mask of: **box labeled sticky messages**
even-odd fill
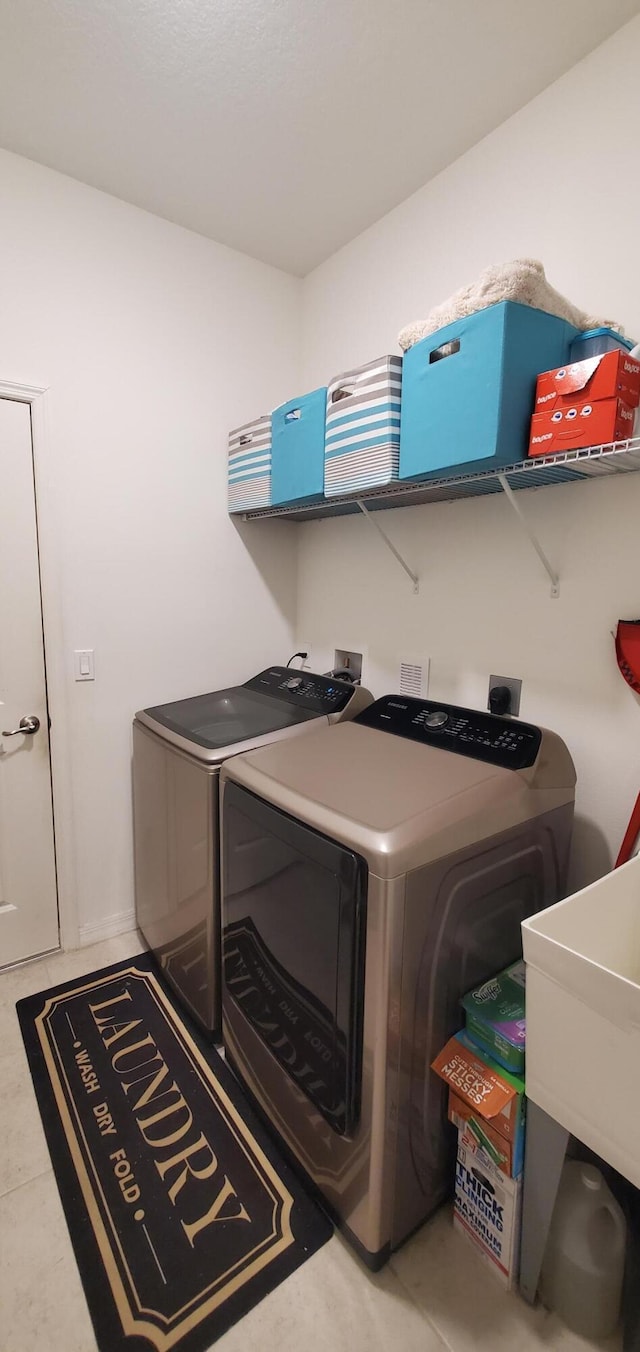
[[[526,1110],[525,1087],[523,1080],[500,1067],[474,1045],[464,1031],[450,1039],[431,1067],[449,1086],[448,1118],[460,1129],[465,1127],[472,1119],[484,1137],[487,1151],[498,1170],[508,1176],[517,1177],[523,1170]]]
[[[271,501],[271,420],[268,414],[229,432],[228,441],[228,511],[234,513],[269,506]]]
[[[619,399],[611,398],[557,409],[534,414],[531,420],[529,456],[548,455],[584,447],[604,445],[630,439],[634,433],[635,410]]]
[[[570,407],[588,402],[592,403],[604,399],[617,398],[633,409],[640,403],[640,361],[619,349],[581,360],[543,373],[537,379],[534,413]]]
[[[515,1074],[522,1074],[524,1070],[526,1030],[525,1007],[525,964],[521,959],[463,997],[462,1004],[465,1011],[466,1030],[472,1041],[502,1066]]]
[[[402,358],[394,355],[385,355],[365,365],[342,374],[329,383],[327,395],[324,483],[326,498],[390,483],[398,479],[399,464]]]
[[[459,1136],[456,1169],[454,1208],[454,1226],[472,1240],[480,1255],[506,1288],[510,1289],[516,1284],[519,1270],[522,1193],[522,1177],[508,1178],[496,1168],[468,1126]]]

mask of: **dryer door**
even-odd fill
[[[360,857],[229,781],[224,792],[222,893],[223,897],[223,1001],[230,1001],[258,1034],[285,1073],[295,1081],[338,1134],[351,1133],[359,1117],[360,1092],[366,890],[367,867]]]

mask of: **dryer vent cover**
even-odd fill
[[[640,695],[640,620],[632,621],[619,620],[615,638],[616,655],[619,667],[624,678],[634,691]]]
[[[413,697],[424,697],[428,694],[429,659],[411,656],[404,656],[399,659],[399,693]]]

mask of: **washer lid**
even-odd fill
[[[311,720],[339,714],[348,708],[356,692],[352,685],[313,674],[280,667],[271,667],[244,684],[145,709],[136,713],[136,720],[168,741],[208,764],[218,763],[227,757],[271,734],[283,733]]]
[[[263,735],[318,716],[314,710],[298,708],[294,705],[242,687],[232,687],[144,710],[150,720],[174,732],[201,747],[214,750]]]

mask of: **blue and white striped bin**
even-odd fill
[[[269,414],[230,432],[228,442],[228,511],[234,513],[269,506],[271,502],[271,422]]]
[[[402,357],[388,355],[340,375],[328,386],[325,443],[324,491],[327,498],[387,484],[398,479],[399,465]]]

